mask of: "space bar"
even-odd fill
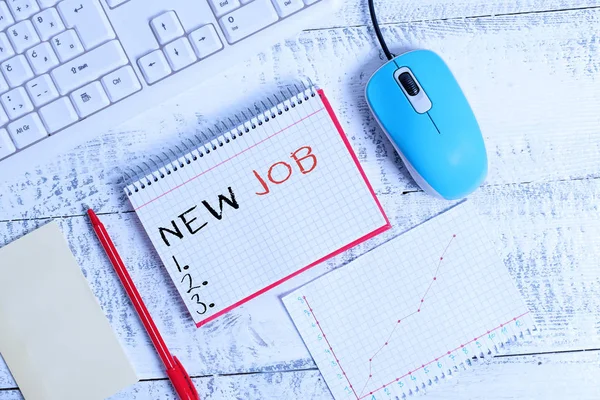
[[[51,74],[61,94],[64,95],[86,84],[91,82],[112,71],[128,63],[127,57],[120,44],[117,40],[112,40],[54,69]]]

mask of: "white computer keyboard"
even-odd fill
[[[105,131],[123,121],[173,96],[236,63],[263,50],[268,45],[286,38],[306,28],[316,19],[333,11],[337,0],[0,0],[0,172],[0,179],[25,166],[64,151]]]

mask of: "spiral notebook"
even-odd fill
[[[320,278],[287,295],[283,301],[336,400],[360,400],[403,399],[449,377],[473,362],[473,358],[485,357],[500,351],[506,343],[516,341],[534,327],[533,320],[506,268],[486,234],[490,229],[467,201],[374,249],[351,263]]]
[[[325,260],[389,228],[389,222],[323,91],[311,87],[262,112],[231,130],[165,165],[124,189],[153,244],[198,327]]]

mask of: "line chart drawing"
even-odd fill
[[[483,353],[502,354],[507,350],[505,346],[528,336],[535,323],[494,243],[486,233],[487,225],[473,214],[472,206],[464,205],[452,208],[439,216],[375,247],[348,264],[302,286],[284,297],[284,303],[305,343],[336,400],[385,400],[410,396],[462,370],[475,357]]]
[[[447,251],[457,235],[454,233],[452,237],[439,258],[436,269],[431,280],[424,293],[421,297],[416,310],[398,319],[383,345],[369,358],[369,375],[362,389],[359,393],[359,397],[363,395],[373,375],[373,361],[388,345],[398,327],[405,320],[421,312],[426,297],[434,283],[437,281],[437,277]]]

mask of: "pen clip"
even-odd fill
[[[186,394],[189,396],[185,400],[189,399],[192,400],[200,400],[199,395],[195,386],[189,375],[177,357],[173,356],[173,359],[175,364],[175,368],[180,378],[182,378],[186,386]],[[181,393],[178,393],[180,396],[181,398]]]

